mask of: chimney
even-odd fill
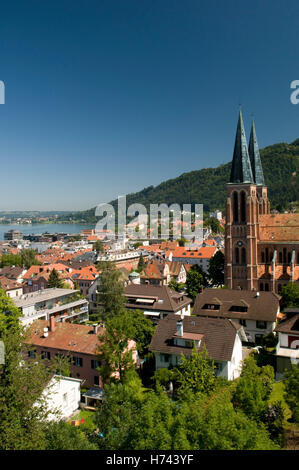
[[[182,337],[183,337],[183,322],[184,321],[180,320],[178,321],[177,322],[177,336]]]
[[[94,324],[92,325],[93,327],[93,333],[96,334],[98,333],[98,324]]]
[[[50,330],[51,332],[55,331],[55,318],[56,317],[52,316],[50,318]]]

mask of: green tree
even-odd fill
[[[173,290],[178,291],[179,289],[179,284],[176,280],[176,279],[172,277],[169,283],[168,282],[168,287]]]
[[[280,294],[282,297],[281,303],[282,307],[282,309],[294,307],[299,309],[299,284],[297,283],[289,283],[282,287]]]
[[[245,359],[240,377],[238,380],[237,385],[232,397],[232,400],[235,407],[243,410],[246,415],[251,418],[258,421],[262,420],[265,415],[267,415],[270,395],[273,387],[274,377],[274,371],[272,366],[266,365],[268,366],[259,367],[256,363],[255,358],[251,355]]]
[[[99,282],[99,292],[98,294],[99,312],[100,317],[105,321],[108,318],[118,314],[123,309],[125,305],[124,288],[124,284],[122,278],[122,272],[114,267],[109,265],[101,274]]]
[[[219,286],[224,284],[224,255],[219,249],[210,260],[209,263],[208,273],[209,279],[213,286]]]
[[[60,279],[59,274],[55,268],[53,268],[49,276],[48,282],[47,285],[48,288],[63,288],[64,284],[62,280]]]
[[[23,265],[28,269],[33,265],[41,265],[41,261],[40,263],[36,258],[37,253],[35,250],[31,249],[24,249],[20,251],[20,255],[22,260],[22,265]]]
[[[11,253],[4,253],[1,257],[1,264],[0,262],[1,267],[8,266],[22,266],[22,259],[20,255],[15,255]]]
[[[93,246],[93,250],[96,251],[97,254],[102,253],[104,253],[104,248],[103,244],[101,240],[97,240],[94,244]]]
[[[207,277],[201,267],[197,265],[193,265],[190,269],[187,274],[186,283],[186,288],[187,296],[193,299],[193,302],[195,299],[197,294],[200,292],[202,288],[207,286]]]
[[[140,384],[136,392],[136,385],[131,386],[131,382],[125,381],[122,383],[113,383],[105,386],[104,390],[105,396],[101,408],[97,410],[95,419],[99,432],[98,445],[100,449],[108,450],[129,449],[135,448],[132,439],[131,433],[134,428],[141,405],[142,401],[141,387]]]
[[[235,410],[230,399],[230,392],[228,388],[222,389],[211,395],[192,393],[190,389],[176,401],[170,400],[167,394],[158,386],[156,391],[142,391],[140,383],[133,386],[124,382],[105,387],[105,397],[101,409],[97,411],[96,419],[100,435],[98,439],[99,448],[109,450],[197,450],[205,449],[214,450],[273,450],[279,448],[271,440],[265,426],[250,419],[241,410]]]
[[[292,417],[295,422],[299,424],[299,366],[298,364],[292,365],[290,369],[285,371],[285,379],[284,383],[285,389],[284,398],[290,409],[292,413]]]
[[[66,377],[70,377],[70,367],[71,361],[72,359],[70,354],[66,354],[57,353],[50,366],[54,374],[60,375]]]
[[[142,252],[140,255],[138,264],[137,268],[137,272],[139,272],[143,271],[146,266],[146,264],[143,257]]]
[[[10,298],[9,299],[1,289],[0,294],[0,338],[5,346],[5,362],[0,367],[0,450],[26,450],[43,449],[45,445],[45,424],[48,413],[45,406],[45,397],[41,394],[51,378],[52,374],[42,361],[32,361],[22,360],[22,355],[26,356],[26,348],[23,344],[26,338],[24,330],[19,323],[19,311]]]
[[[134,337],[134,329],[131,318],[126,310],[120,310],[117,314],[107,318],[105,322],[105,330],[99,338],[101,344],[99,350],[99,359],[101,363],[99,370],[102,378],[104,382],[110,382],[113,378],[113,374],[116,373],[119,379],[123,380],[125,374],[128,370],[133,368],[134,364],[132,355],[132,351],[129,347],[129,341]]]
[[[184,393],[189,390],[195,393],[203,393],[209,395],[216,389],[216,376],[214,372],[214,363],[209,357],[205,346],[201,352],[199,352],[194,345],[190,356],[181,355],[181,361],[175,372],[175,378],[178,385],[178,393]]]
[[[57,422],[50,422],[47,426],[46,440],[45,447],[46,450],[96,450],[97,446],[91,442],[81,429],[77,427],[72,426],[63,421],[59,421]]]
[[[224,389],[217,393],[211,396],[208,400],[200,401],[190,404],[189,421],[190,433],[188,436],[190,440],[195,438],[195,444],[192,443],[192,449],[196,444],[195,448],[209,450],[273,450],[279,448],[271,440],[265,427],[262,423],[258,423],[247,417],[241,410],[235,410],[231,402],[229,389]],[[202,414],[197,412],[196,416],[200,418],[195,421],[191,414],[193,414],[196,403],[202,406]],[[190,435],[192,433],[194,437]]]
[[[124,311],[123,315],[128,318],[128,322],[132,325],[132,338],[136,343],[137,350],[140,357],[145,357],[148,353],[148,348],[155,330],[155,328],[151,320],[145,317],[143,311],[136,309],[138,310],[128,310]]]
[[[218,234],[224,231],[219,222],[218,219],[214,218],[207,218],[204,222],[204,227],[209,227],[214,234]]]

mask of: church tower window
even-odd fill
[[[235,249],[235,263],[238,264],[239,264],[239,249],[237,246]]]
[[[246,249],[243,247],[241,250],[241,262],[242,264],[246,264]]]
[[[234,222],[238,222],[238,193],[235,191],[233,194],[233,218]]]
[[[245,222],[246,220],[246,195],[244,191],[242,191],[241,194],[241,201],[240,205],[241,213],[241,222]]]

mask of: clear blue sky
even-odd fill
[[[6,104],[0,106],[0,151],[1,165],[0,210],[64,210],[89,208],[123,194],[136,191],[193,170],[231,161],[239,106],[241,102],[248,139],[251,116],[253,112],[260,147],[283,141],[290,142],[299,137],[299,107],[290,103],[290,82],[299,78],[299,0],[252,0],[248,1],[218,0],[96,0],[51,0],[0,2],[0,78],[6,85]]]

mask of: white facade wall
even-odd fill
[[[22,288],[13,289],[6,291],[6,295],[11,298],[16,298],[22,295],[23,293],[23,288],[21,287]]]
[[[275,322],[266,322],[266,328],[264,329],[261,328],[257,328],[256,324],[256,320],[246,320],[246,326],[243,326],[244,331],[247,336],[250,335],[251,338],[254,343],[255,339],[255,335],[262,335],[264,336],[274,331],[275,326]]]
[[[56,410],[60,413],[58,417],[52,412],[47,419],[52,420],[67,419],[79,408],[80,404],[80,388],[81,380],[69,377],[58,376],[54,376],[50,383],[46,388],[43,393],[44,397],[46,397],[47,410],[49,411]]]
[[[235,379],[239,377],[241,373],[242,365],[242,343],[239,334],[236,334],[234,346],[232,354],[231,361],[214,361],[222,366],[220,371],[215,374],[222,377],[223,377],[230,381]],[[156,370],[163,368],[168,368],[170,365],[175,366],[179,365],[181,355],[176,355],[172,354],[168,356],[168,360],[165,359],[166,354],[155,352],[155,362]]]

